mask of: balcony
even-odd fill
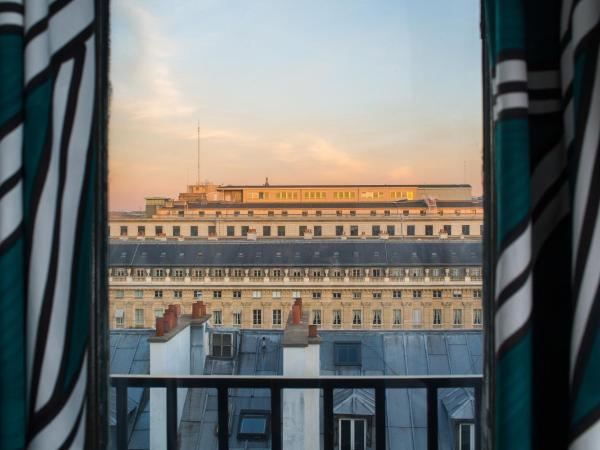
[[[229,416],[229,389],[270,389],[270,427],[268,427],[272,450],[283,450],[282,389],[318,389],[322,391],[323,405],[323,449],[333,450],[335,425],[334,406],[334,389],[371,389],[375,391],[375,409],[374,426],[375,436],[383,436],[375,440],[374,450],[385,450],[388,439],[386,421],[386,389],[422,389],[426,390],[427,446],[428,450],[437,450],[439,446],[438,410],[440,402],[438,389],[469,388],[474,390],[475,418],[480,417],[482,380],[482,375],[446,376],[359,376],[337,377],[321,376],[313,377],[257,376],[212,376],[208,375],[168,376],[134,375],[111,375],[111,385],[116,388],[116,446],[119,450],[127,448],[128,436],[128,389],[133,388],[166,389],[166,449],[178,449],[177,396],[177,388],[212,388],[217,390],[218,429],[218,450],[229,450],[230,423]],[[481,430],[480,421],[475,419],[475,442],[480,442]]]

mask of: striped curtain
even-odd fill
[[[36,449],[83,448],[85,439],[89,305],[92,293],[91,267],[92,225],[94,176],[92,128],[95,104],[95,0],[0,0],[0,449],[27,448]]]
[[[492,174],[495,188],[493,202],[494,270],[494,347],[495,357],[493,409],[495,421],[494,440],[496,449],[599,449],[600,444],[600,221],[598,217],[600,190],[600,68],[598,64],[600,29],[600,0],[485,0],[484,9],[490,77],[490,113]]]

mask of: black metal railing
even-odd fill
[[[117,446],[119,450],[127,448],[128,433],[127,412],[127,388],[166,388],[166,440],[168,449],[177,449],[177,388],[213,388],[217,390],[218,404],[218,450],[227,450],[229,438],[228,422],[228,403],[229,389],[242,388],[271,389],[271,424],[270,428],[272,450],[282,450],[282,422],[281,389],[323,389],[324,429],[324,450],[334,450],[334,414],[333,393],[334,389],[344,389],[359,388],[375,390],[375,422],[376,450],[386,450],[386,389],[425,389],[427,396],[427,450],[438,450],[438,389],[449,388],[473,388],[475,401],[475,426],[476,448],[480,447],[481,428],[480,419],[482,376],[478,375],[454,376],[397,376],[307,377],[267,376],[196,376],[111,375],[111,384],[116,390],[117,432]]]

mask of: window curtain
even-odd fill
[[[494,364],[492,397],[493,441],[496,449],[591,449],[600,447],[600,221],[598,217],[600,189],[600,69],[598,65],[600,0],[484,0],[487,60],[490,77],[489,108],[491,173],[494,189],[492,194],[493,286],[493,343]]]
[[[88,373],[89,311],[92,294],[92,237],[95,177],[93,127],[96,97],[95,2],[91,0],[0,0],[0,449],[17,449],[84,448]]]

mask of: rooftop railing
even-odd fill
[[[334,450],[334,404],[333,397],[334,389],[375,389],[375,450],[386,450],[386,389],[425,389],[427,401],[427,450],[438,450],[438,390],[446,388],[470,388],[474,389],[475,409],[475,443],[481,442],[481,401],[482,375],[448,376],[357,376],[337,377],[237,376],[200,376],[196,375],[182,376],[122,375],[111,375],[111,384],[116,390],[117,434],[116,441],[118,450],[127,449],[128,436],[127,407],[127,388],[166,388],[166,435],[167,449],[177,449],[177,388],[213,388],[217,390],[218,406],[218,450],[229,450],[229,424],[228,415],[229,389],[242,388],[270,389],[271,397],[270,433],[272,450],[282,450],[282,389],[319,389],[323,390],[324,436],[324,450]]]

